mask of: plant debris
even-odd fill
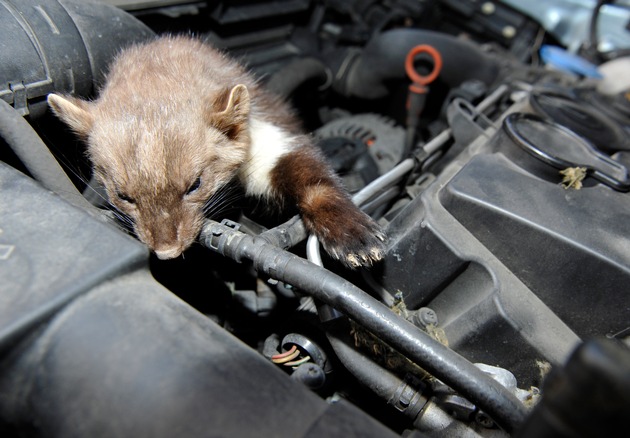
[[[362,348],[368,351],[375,360],[387,369],[405,374],[408,373],[425,379],[431,377],[427,372],[403,355],[391,347],[372,333],[362,327],[353,321],[351,321],[351,335],[357,348]],[[395,300],[391,307],[392,312],[405,319],[411,320],[411,314],[405,304],[401,293],[400,292],[395,295]],[[423,330],[432,337],[448,347],[448,341],[443,330],[435,325],[430,324]]]
[[[564,187],[566,189],[572,188],[579,191],[582,187],[582,182],[587,175],[587,167],[570,167],[560,171],[559,173],[563,175],[563,179],[561,183]]]

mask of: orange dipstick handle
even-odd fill
[[[429,45],[418,45],[411,49],[407,55],[405,62],[405,67],[406,73],[413,83],[410,87],[410,91],[417,93],[426,93],[427,91],[426,86],[435,80],[441,71],[442,65],[442,58],[439,52],[433,47]],[[422,53],[426,53],[433,59],[433,70],[426,76],[419,74],[414,67],[414,60],[417,55]]]

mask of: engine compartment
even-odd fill
[[[0,343],[4,348],[0,429],[17,436],[172,436],[185,430],[187,435],[304,436],[601,436],[625,426],[629,402],[630,266],[630,175],[630,102],[627,79],[552,68],[542,54],[561,43],[533,19],[502,2],[429,1],[125,2],[128,13],[108,5],[61,1],[1,1],[4,38],[15,43],[1,51],[2,111],[10,122],[2,122],[0,268],[7,288]],[[386,258],[371,269],[350,271],[325,256],[292,213],[275,214],[235,193],[233,206],[220,217],[209,218],[198,244],[177,260],[160,261],[109,220],[80,143],[46,109],[44,96],[53,91],[94,97],[109,60],[121,47],[160,33],[191,32],[242,60],[273,92],[291,101],[357,203],[383,226],[388,237]],[[424,78],[439,70],[426,93],[413,91],[405,64],[411,50],[422,43],[436,49],[442,61],[420,54],[407,63]],[[601,53],[586,45],[581,53],[595,65],[621,60],[620,53]],[[28,120],[47,147],[30,138]],[[130,420],[104,424],[128,411]],[[65,171],[50,164],[48,147]],[[231,393],[229,405],[217,393]],[[44,188],[15,171],[34,177]],[[58,181],[70,178],[74,189]],[[218,412],[204,415],[203,405]]]

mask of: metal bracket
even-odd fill
[[[456,142],[465,145],[472,143],[475,139],[481,135],[487,135],[486,130],[491,127],[496,127],[490,119],[480,112],[469,102],[461,98],[455,98],[447,109],[447,119],[452,131],[452,134]]]

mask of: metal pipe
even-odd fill
[[[415,159],[409,158],[404,160],[385,174],[374,180],[353,196],[352,200],[355,205],[361,206],[383,190],[398,182],[402,177],[412,170],[415,164]],[[315,235],[310,235],[307,244],[307,259],[319,266],[323,266],[319,248],[319,241]]]
[[[413,169],[416,164],[416,160],[412,158],[407,158],[385,174],[374,180],[353,196],[352,199],[355,205],[362,206],[379,193],[396,183],[409,172]],[[451,137],[451,129],[447,128],[422,147],[427,156],[430,156],[439,150]],[[475,110],[479,112],[483,112],[500,99],[504,95],[508,88],[506,85],[501,85],[476,106]],[[319,250],[319,243],[316,236],[310,235],[307,244],[307,258],[312,262],[323,267]]]

